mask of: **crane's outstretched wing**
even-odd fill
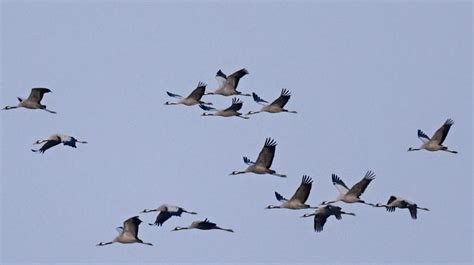
[[[164,222],[165,222],[172,217],[172,214],[170,212],[166,211],[161,211],[157,216],[154,224],[158,226],[162,226]]]
[[[244,156],[243,159],[244,163],[248,165],[251,165],[256,163],[252,161],[248,158]]]
[[[336,187],[340,194],[346,194],[349,190],[349,189],[346,185],[336,174],[332,174],[332,181],[334,186]]]
[[[275,192],[275,196],[277,200],[281,202],[285,202],[289,200],[287,199],[277,192]]]
[[[312,186],[313,181],[309,176],[305,175],[302,178],[301,184],[300,185],[293,196],[292,196],[290,200],[297,200],[304,204],[307,200],[309,196]]]
[[[200,228],[203,229],[211,229],[217,226],[216,225],[216,224],[211,222],[206,218],[205,220],[200,222],[199,225]]]
[[[235,72],[227,77],[227,84],[235,90],[237,90],[236,89],[241,78],[250,73],[244,68]]]
[[[51,90],[47,88],[33,88],[30,93],[28,100],[30,100],[34,102],[38,102],[39,103],[42,99],[44,94],[47,93],[51,92]]]
[[[216,75],[216,79],[218,83],[218,89],[222,88],[226,85],[227,81],[227,77],[219,68],[219,70]]]
[[[204,82],[199,82],[197,88],[192,91],[187,98],[192,98],[198,101],[201,100],[202,96],[204,95],[207,84],[203,83]]]
[[[291,93],[286,89],[282,89],[281,94],[277,99],[270,104],[271,105],[276,105],[282,108],[286,105],[289,100],[291,96]]]
[[[410,204],[409,206],[408,204],[408,208],[412,219],[416,220],[417,218],[417,208],[416,204],[412,205],[414,204]]]
[[[255,102],[260,104],[265,105],[262,103],[269,103],[265,100],[264,100],[256,94],[257,93],[252,92],[252,96]]]
[[[134,216],[124,221],[123,226],[124,227],[123,230],[124,233],[129,233],[135,237],[137,237],[139,229],[139,226],[142,221],[140,220],[138,216]]]
[[[348,192],[349,193],[354,195],[357,197],[358,197],[365,191],[367,187],[370,183],[375,177],[375,173],[369,170],[365,175],[363,179],[353,186]]]
[[[199,104],[199,107],[204,110],[207,111],[215,111],[216,109],[212,107],[207,106],[202,104]]]
[[[451,119],[447,119],[445,123],[434,133],[431,140],[438,143],[440,145],[442,145],[448,134],[451,127],[454,123],[455,122]]]
[[[342,219],[342,215],[341,212],[342,208],[337,206],[331,205],[327,205],[327,208],[330,214],[334,215],[338,221],[339,220]]]
[[[323,231],[324,224],[326,223],[328,216],[323,214],[317,213],[314,218],[314,230],[317,232],[319,232]]]
[[[61,143],[61,141],[57,140],[48,140],[40,149],[36,150],[34,150],[32,149],[33,152],[38,152],[43,153],[47,150]]]
[[[224,110],[225,111],[238,111],[242,108],[243,102],[241,101],[237,98],[233,98],[232,101],[232,105]]]
[[[257,157],[256,164],[257,164],[264,167],[268,169],[271,167],[273,160],[277,143],[276,142],[276,141],[270,138],[266,138],[266,140],[264,146],[259,154],[258,159]]]
[[[418,130],[418,137],[423,143],[427,143],[430,139],[422,130]]]
[[[182,98],[182,96],[177,94],[176,94],[166,91],[167,95],[171,97],[178,98]]]

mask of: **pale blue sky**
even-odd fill
[[[59,114],[21,109],[1,112],[1,259],[3,263],[18,262],[30,263],[177,262],[281,262],[285,263],[372,262],[472,262],[472,183],[472,4],[468,1],[405,2],[346,1],[284,2],[132,2],[30,2],[2,1],[2,60],[1,107],[15,103],[17,96],[26,97],[32,87],[45,86],[54,92],[45,96],[43,103]],[[385,202],[390,195],[400,195],[431,209],[413,222],[405,210],[389,213],[363,205],[340,204],[345,210],[357,213],[340,221],[330,218],[321,234],[313,231],[312,220],[298,217],[309,211],[264,210],[267,205],[276,203],[274,190],[291,197],[305,173],[315,181],[308,202],[312,204],[335,198],[337,193],[331,182],[331,173],[337,173],[349,186],[358,181],[369,168],[378,174],[362,197],[371,202]],[[166,90],[186,95],[202,80],[212,91],[217,85],[214,76],[219,68],[227,74],[244,67],[251,73],[238,84],[241,92],[255,92],[265,99],[273,101],[284,87],[293,94],[287,106],[299,114],[260,114],[249,119],[202,117],[199,107],[165,106]],[[179,205],[200,214],[172,219],[159,228],[142,225],[139,237],[155,246],[117,244],[98,248],[96,243],[113,239],[116,234],[114,228],[143,209],[156,207],[165,202]],[[273,137],[278,143],[273,168],[288,175],[287,179],[249,174],[229,177],[230,171],[245,169],[241,156],[257,157],[266,137]],[[417,128],[431,135],[448,117],[456,120],[444,144],[460,153],[407,152],[408,146],[418,146]],[[41,155],[30,151],[33,142],[54,133],[65,133],[90,142],[75,149],[58,146]],[[236,231],[232,234],[219,231],[194,231],[170,232],[173,227],[206,218]],[[207,96],[218,108],[230,105],[231,97]],[[249,98],[243,97],[243,113],[260,107]],[[145,224],[154,220],[155,214],[140,214]]]

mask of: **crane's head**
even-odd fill
[[[418,151],[422,149],[418,148],[408,147],[410,148],[406,151]]]
[[[273,209],[282,208],[280,206],[270,205],[269,205],[264,209]]]
[[[156,209],[144,209],[144,210],[139,213],[146,213],[156,211]]]

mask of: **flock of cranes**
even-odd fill
[[[212,113],[208,112],[204,112],[201,116],[213,116],[230,117],[235,116],[240,118],[247,119],[249,115],[265,112],[272,113],[286,112],[291,113],[297,113],[296,111],[288,110],[284,108],[291,96],[290,90],[283,88],[279,97],[270,103],[259,97],[256,93],[246,94],[236,90],[239,82],[241,78],[250,73],[245,69],[240,69],[227,77],[220,69],[215,76],[220,86],[213,92],[205,93],[207,84],[203,82],[199,82],[197,87],[186,97],[166,91],[167,95],[174,98],[179,99],[174,102],[167,101],[164,105],[178,105],[180,104],[188,106],[199,105],[199,107],[205,111],[212,111]],[[231,106],[225,109],[221,109],[219,110],[208,106],[214,103],[201,101],[204,95],[242,96],[252,96],[255,102],[264,106],[259,111],[250,111],[244,116],[242,113],[238,112],[243,106],[243,102],[234,96]]]
[[[167,101],[164,105],[179,105],[192,106],[197,105],[205,111],[201,116],[213,116],[230,117],[234,116],[248,120],[250,115],[262,112],[277,113],[281,112],[296,113],[296,111],[284,109],[291,96],[290,90],[282,89],[279,97],[270,103],[253,92],[252,94],[243,93],[237,90],[240,79],[250,73],[245,69],[240,69],[227,77],[220,69],[216,74],[216,78],[219,85],[215,91],[206,93],[206,84],[202,82],[186,97],[170,92],[166,92],[168,96],[177,99],[173,102]],[[275,191],[275,196],[281,205],[268,205],[265,209],[315,209],[314,213],[305,214],[301,217],[314,217],[314,228],[315,232],[321,232],[328,218],[333,215],[339,221],[343,215],[355,215],[354,213],[346,212],[333,204],[340,201],[346,203],[359,203],[374,207],[383,207],[389,212],[393,212],[396,208],[408,209],[412,219],[417,219],[417,210],[430,211],[426,208],[420,207],[415,203],[400,197],[392,195],[386,204],[378,203],[374,204],[363,201],[360,197],[375,178],[375,173],[369,170],[360,181],[349,188],[336,174],[332,174],[332,183],[340,193],[333,201],[324,201],[317,206],[306,204],[310,194],[313,182],[311,176],[303,175],[300,185],[289,200]],[[235,175],[248,173],[261,174],[268,174],[283,178],[288,177],[271,168],[275,154],[277,143],[273,138],[267,138],[255,162],[243,155],[243,161],[247,166],[243,171],[232,171],[229,175]],[[431,151],[443,151],[457,154],[457,151],[450,150],[443,144],[454,121],[449,118],[430,138],[422,131],[418,129],[418,138],[424,143],[418,148],[409,147],[408,151],[426,150]],[[123,221],[123,226],[117,228],[119,234],[111,242],[100,242],[96,246],[103,246],[115,243],[138,243],[152,246],[152,244],[142,241],[138,236],[139,227],[142,222],[137,215]],[[38,109],[53,113],[57,113],[47,109],[46,105],[41,104],[44,94],[52,92],[47,88],[33,88],[27,99],[18,98],[19,102],[16,106],[7,106],[2,110],[9,110],[17,108]],[[196,212],[188,211],[181,207],[168,204],[162,204],[157,208],[144,210],[139,213],[159,212],[154,223],[149,223],[149,225],[163,226],[166,221],[173,217],[179,217],[184,213],[195,216]],[[88,143],[84,141],[80,141],[71,136],[60,134],[54,134],[46,139],[37,141],[33,144],[43,144],[40,148],[32,151],[42,153],[55,146],[61,144],[76,148],[76,143]],[[206,219],[202,221],[194,221],[188,226],[183,227],[177,226],[172,231],[191,229],[208,230],[220,230],[234,233],[232,229],[222,228]],[[212,103],[201,100],[206,95],[234,96],[230,107],[223,109],[218,109],[211,107]],[[263,105],[259,111],[250,111],[245,115],[239,112],[244,102],[235,96],[251,96],[256,103]]]

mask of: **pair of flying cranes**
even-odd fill
[[[228,76],[219,70],[216,76],[219,86],[214,92],[205,93],[206,83],[199,82],[198,87],[185,97],[167,91],[169,97],[178,98],[177,102],[166,102],[165,105],[175,105],[182,104],[188,106],[199,105],[203,110],[212,112],[204,112],[202,116],[215,116],[230,117],[234,116],[246,119],[248,115],[264,112],[274,113],[283,112],[296,113],[296,111],[290,111],[283,108],[289,100],[291,95],[288,89],[283,89],[280,95],[276,100],[269,104],[255,93],[245,95],[236,89],[240,79],[249,73],[246,69],[242,69]],[[312,207],[306,203],[310,193],[313,181],[310,176],[304,175],[300,185],[292,197],[288,200],[276,191],[275,198],[282,203],[278,205],[269,205],[267,209],[283,208],[290,209],[315,209],[314,213],[302,215],[308,217],[314,216],[314,228],[316,232],[321,232],[326,221],[333,214],[339,221],[343,215],[356,215],[353,213],[345,212],[339,207],[331,204],[340,201],[351,203],[361,203],[376,207],[384,207],[387,211],[392,212],[397,208],[408,209],[412,219],[417,219],[417,210],[430,210],[398,196],[391,196],[386,204],[379,203],[375,204],[365,202],[360,197],[370,183],[376,176],[370,169],[360,181],[350,188],[335,174],[331,175],[333,184],[338,190],[339,194],[335,200],[322,202],[323,207]],[[277,144],[275,140],[268,137],[255,163],[246,157],[242,158],[248,166],[244,171],[234,171],[229,175],[235,175],[247,173],[264,174],[269,174],[281,177],[286,177],[286,175],[277,173],[271,167]],[[250,111],[244,116],[239,111],[244,103],[237,98],[232,98],[232,106],[220,110],[210,107],[213,103],[201,101],[202,95],[219,95],[230,96],[235,95],[252,96],[255,102],[264,105],[259,111]],[[431,151],[442,151],[458,153],[442,145],[454,121],[449,118],[430,138],[422,131],[418,129],[418,138],[423,142],[419,148],[410,147],[408,151],[426,150]],[[97,246],[103,246],[117,242],[122,243],[140,243],[148,245],[153,244],[144,242],[138,237],[138,229],[141,221],[137,215],[124,221],[123,226],[118,228],[119,234],[115,239],[109,242],[100,242]],[[41,101],[45,93],[52,92],[47,88],[33,88],[27,99],[18,98],[19,102],[16,106],[7,106],[2,110],[8,110],[17,108],[40,109],[52,113],[57,113],[47,109],[46,105],[42,105]],[[155,223],[150,225],[160,225],[173,216],[179,216],[183,213],[194,214],[197,213],[187,211],[181,207],[168,204],[164,204],[157,208],[149,210],[145,209],[141,213],[146,213],[156,211],[160,212],[156,218]],[[35,141],[35,144],[45,143],[40,149],[31,151],[43,153],[50,148],[61,143],[75,148],[77,143],[88,143],[84,141],[80,141],[71,136],[59,134],[53,134],[48,139]],[[233,233],[232,229],[222,228],[206,219],[202,221],[195,221],[186,227],[176,227],[172,231],[191,229],[209,230],[216,229]]]
[[[6,106],[1,110],[9,110],[18,108],[37,109],[43,110],[51,113],[56,114],[56,112],[48,109],[46,105],[41,104],[44,94],[52,92],[49,88],[32,88],[30,94],[27,99],[17,98],[19,102],[14,106]],[[80,141],[73,137],[68,135],[62,134],[54,134],[45,139],[41,140],[37,140],[34,144],[44,144],[41,148],[36,150],[32,149],[33,152],[38,152],[43,153],[50,148],[62,143],[65,145],[76,148],[76,143],[88,143],[85,141]]]

